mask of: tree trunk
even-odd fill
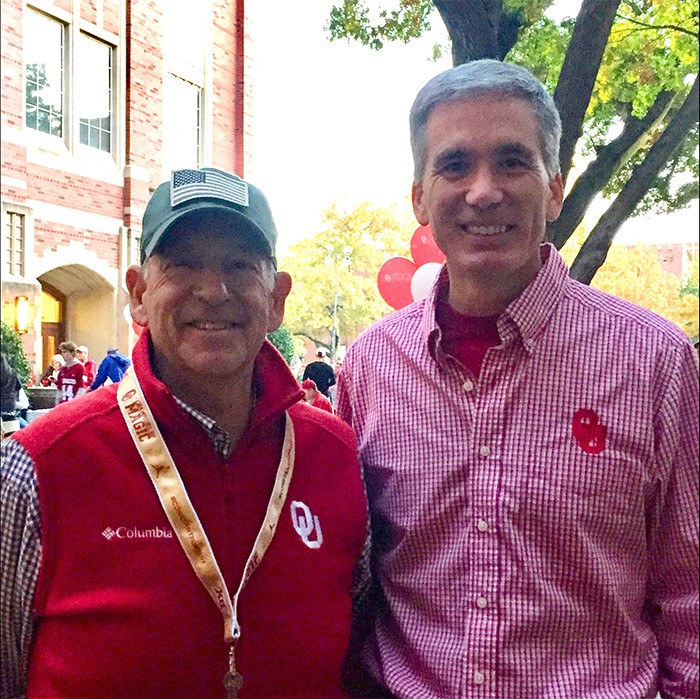
[[[498,38],[497,31],[502,9],[501,0],[434,0],[435,5],[444,22],[451,40],[453,65],[457,65],[482,58],[499,58],[498,51]]]
[[[571,276],[588,285],[597,271],[604,262],[613,239],[622,224],[633,212],[639,202],[645,195],[654,179],[681,145],[686,135],[693,125],[698,122],[700,107],[698,100],[698,76],[695,81],[688,95],[668,126],[650,149],[643,161],[635,167],[630,178],[614,201],[591,232],[582,247],[571,268]]]
[[[630,115],[626,120],[623,131],[618,137],[598,150],[596,157],[577,179],[566,198],[559,218],[548,225],[548,239],[560,250],[583,219],[586,212],[595,197],[603,188],[621,165],[638,146],[641,139],[656,126],[666,114],[674,96],[672,91],[659,92],[655,102],[642,120]]]
[[[619,4],[621,0],[583,0],[562,67],[554,95],[554,100],[562,118],[562,136],[560,144],[560,167],[564,182],[569,174],[576,145],[582,133],[582,126],[602,59]]]

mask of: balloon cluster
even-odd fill
[[[445,259],[444,255],[435,242],[431,227],[427,224],[418,227],[413,234],[410,245],[410,249],[413,261],[403,257],[393,257],[386,261],[380,268],[377,281],[380,294],[387,304],[397,310],[426,297]]]

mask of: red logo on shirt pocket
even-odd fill
[[[605,442],[607,431],[607,427],[600,423],[598,415],[591,409],[583,408],[578,410],[574,414],[572,424],[572,434],[583,451],[589,453],[595,454],[600,453],[605,449]]]

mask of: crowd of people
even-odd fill
[[[55,405],[72,400],[101,386],[119,382],[132,361],[115,348],[110,348],[98,367],[96,361],[90,356],[88,347],[68,341],[59,343],[59,353],[53,355],[47,368],[37,383],[42,387],[56,387]],[[3,379],[3,414],[8,416],[8,420],[4,420],[3,436],[7,436],[18,429],[27,426],[27,410],[32,406],[16,371],[11,367],[3,354],[3,373],[9,377],[11,372],[15,379]],[[9,417],[16,415],[16,418],[9,422]],[[9,388],[16,385],[16,391]]]
[[[486,59],[461,65],[435,76],[418,92],[409,117],[414,165],[412,199],[416,219],[431,229],[447,260],[426,298],[388,316],[362,333],[350,347],[337,377],[321,351],[298,380],[265,336],[280,326],[293,280],[276,265],[277,231],[264,193],[236,175],[212,167],[176,171],[153,192],[142,219],[141,262],[125,271],[132,317],[143,329],[125,375],[105,389],[89,391],[80,348],[63,342],[56,381],[62,403],[2,443],[2,696],[179,697],[315,697],[644,699],[698,698],[698,355],[685,334],[661,317],[572,280],[560,253],[546,241],[546,226],[561,213],[564,187],[559,169],[560,117],[544,85],[524,68]]]

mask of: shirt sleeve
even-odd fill
[[[352,410],[350,401],[349,390],[347,383],[347,371],[345,370],[339,375],[336,393],[336,414],[348,424],[352,427]]]
[[[31,459],[20,443],[12,438],[3,440],[1,448],[2,458],[1,463],[2,485],[0,501],[0,570],[2,581],[0,592],[0,696],[5,697],[22,697],[26,691],[28,671],[28,652],[31,641],[34,618],[33,600],[41,556],[41,537],[37,482],[34,465]]]
[[[96,377],[97,369],[96,361],[95,363],[94,360],[92,362],[88,362],[85,367],[85,378],[84,383],[86,387],[89,387]]]
[[[648,610],[658,639],[660,656],[659,689],[663,699],[689,699],[698,697],[698,626],[699,622],[698,567],[698,362],[694,348],[688,343],[667,382],[655,423],[657,450],[658,488],[649,518],[650,541]]]

